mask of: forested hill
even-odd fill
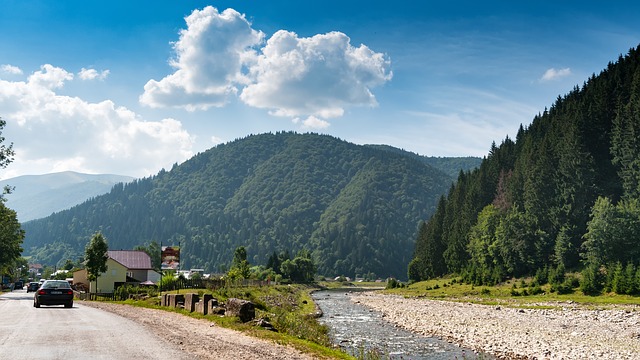
[[[455,179],[459,175],[460,171],[470,171],[480,166],[483,158],[467,156],[469,157],[443,157],[423,156],[387,145],[366,145],[375,148],[398,153],[409,156],[413,156],[414,158],[440,170],[449,175]]]
[[[25,253],[37,261],[50,264],[81,257],[92,234],[99,230],[107,237],[110,249],[129,249],[152,241],[183,246],[183,268],[201,267],[209,271],[218,271],[230,263],[236,246],[246,246],[249,261],[254,265],[265,264],[273,252],[288,251],[291,255],[304,248],[312,252],[321,274],[350,276],[373,273],[379,276],[396,276],[405,279],[407,265],[412,255],[418,222],[432,215],[439,198],[452,186],[452,178],[404,152],[393,152],[352,144],[329,136],[313,134],[279,133],[255,135],[217,146],[155,176],[116,186],[111,192],[45,218],[25,223],[26,238],[24,242]]]
[[[439,203],[437,211],[426,224],[421,225],[414,255],[409,267],[409,277],[417,280],[450,273],[460,273],[475,283],[496,283],[509,276],[532,275],[544,268],[554,269],[558,268],[580,270],[585,264],[597,269],[609,268],[609,274],[617,264],[638,266],[640,255],[640,210],[638,202],[640,193],[640,51],[637,47],[599,73],[563,97],[559,97],[553,106],[534,118],[530,126],[519,128],[515,141],[507,138],[499,146],[493,145],[489,155],[476,170],[461,174],[446,198]]]

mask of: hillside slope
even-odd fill
[[[635,265],[640,254],[640,162],[640,48],[635,48],[602,71],[563,97],[559,97],[553,106],[537,116],[527,128],[521,126],[514,141],[508,137],[499,146],[493,145],[489,155],[476,170],[462,174],[429,222],[421,227],[409,271],[411,278],[418,280],[450,273],[464,273],[466,279],[477,284],[498,282],[507,277],[533,275],[546,269],[580,270],[585,263],[596,269],[612,269],[617,263]]]
[[[264,264],[273,252],[289,251],[292,255],[303,248],[313,252],[321,274],[340,275],[372,274],[406,278],[406,267],[412,253],[417,224],[432,213],[438,200],[452,184],[452,178],[405,153],[395,153],[352,144],[329,136],[312,134],[279,133],[255,135],[213,148],[152,177],[117,186],[109,193],[57,214],[24,224],[26,235],[24,246],[28,254],[45,263],[55,263],[65,259],[80,257],[91,235],[99,229],[106,236],[111,249],[130,248],[153,241],[182,246],[183,268],[200,267],[210,271],[224,270],[230,263],[234,248],[241,245],[246,246],[251,264]]]

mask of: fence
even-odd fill
[[[264,286],[276,284],[275,282],[246,279],[238,280],[216,279],[185,279],[179,278],[174,281],[168,282],[163,282],[160,291],[168,291],[197,288],[214,290],[225,287],[231,287],[238,288],[236,287]]]
[[[164,284],[160,290],[163,291],[170,291],[186,289],[203,288],[211,290],[214,290],[226,287],[228,288],[251,287],[259,287],[271,285],[276,285],[276,282],[245,279],[241,280],[206,279],[205,279],[176,279],[175,281],[168,284]],[[123,298],[118,295],[117,288],[115,293],[101,293],[75,292],[75,297],[81,300],[106,301],[117,301],[126,300],[128,295]]]

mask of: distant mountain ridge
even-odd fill
[[[11,194],[6,195],[7,206],[16,211],[19,221],[24,222],[45,217],[53,213],[70,208],[96,196],[108,193],[115,184],[131,182],[135,179],[129,176],[106,174],[87,174],[69,171],[39,175],[24,175],[0,181],[0,188],[8,185],[14,188]]]
[[[483,159],[479,157],[474,157],[470,156],[466,157],[443,157],[425,156],[387,145],[365,145],[370,147],[402,154],[407,156],[411,156],[449,175],[454,179],[456,179],[461,171],[465,172],[473,170],[479,167]]]
[[[212,148],[154,176],[114,187],[109,193],[48,217],[23,224],[26,234],[24,245],[26,253],[46,265],[80,257],[91,235],[99,230],[105,235],[111,249],[126,249],[154,241],[181,246],[181,263],[185,268],[196,267],[212,271],[224,270],[229,264],[236,246],[246,246],[251,265],[265,264],[272,252],[309,250],[317,263],[320,274],[341,275],[373,274],[406,278],[406,267],[413,250],[417,224],[433,213],[438,200],[450,188],[453,181],[451,177],[405,151],[390,151],[354,144],[326,135],[283,132],[254,135]]]

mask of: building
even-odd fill
[[[98,277],[96,287],[96,281],[89,283],[86,269],[81,270],[74,272],[73,281],[76,286],[83,286],[91,292],[104,293],[113,293],[116,288],[125,284],[138,285],[141,283],[158,283],[161,277],[159,273],[154,270],[151,265],[151,260],[148,254],[143,251],[131,250],[108,250],[107,271]]]

